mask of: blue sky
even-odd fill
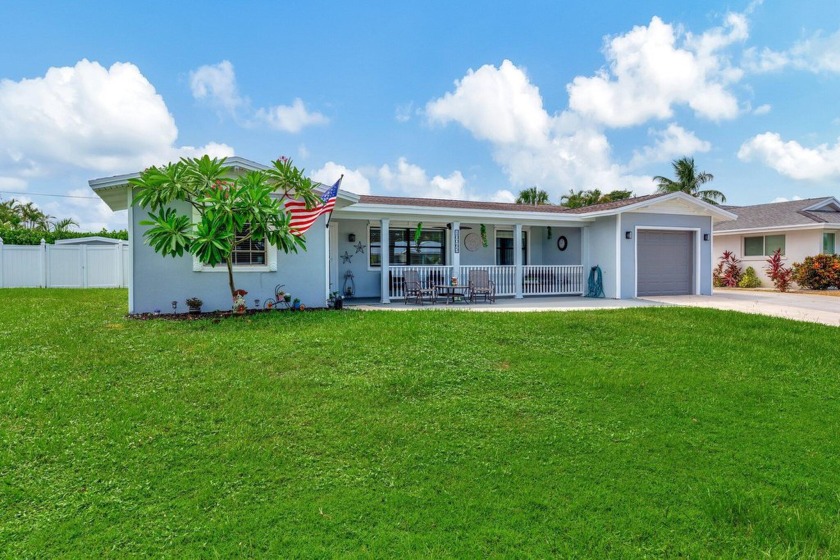
[[[344,172],[344,188],[362,193],[508,201],[521,189],[535,184],[548,191],[555,202],[568,190],[630,188],[639,195],[653,191],[653,175],[670,175],[670,160],[690,154],[733,204],[751,204],[783,199],[840,194],[840,5],[837,1],[769,2],[403,2],[203,3],[199,10],[186,3],[86,3],[64,6],[49,1],[0,4],[0,20],[9,22],[0,51],[0,197],[34,201],[53,216],[73,216],[87,228],[124,227],[125,213],[111,214],[87,189],[87,179],[131,172],[187,154],[240,155],[263,163],[286,154],[318,180],[331,183]]]

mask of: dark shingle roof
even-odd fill
[[[762,204],[749,206],[723,206],[722,208],[738,215],[737,219],[719,223],[715,227],[716,231],[720,231],[803,225],[814,225],[822,223],[835,223],[840,224],[840,212],[831,209],[819,210],[804,210],[816,205],[823,201],[831,200],[831,196],[792,201]]]
[[[422,198],[396,197],[369,195],[361,195],[359,202],[367,204],[453,208],[517,212],[530,212],[568,214],[583,214],[616,209],[664,196],[663,194],[655,194],[626,199],[619,201],[572,209],[557,205],[528,205],[508,203]]]

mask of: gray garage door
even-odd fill
[[[694,269],[694,233],[682,231],[643,231],[638,232],[637,255],[637,296],[664,295],[681,295],[694,293],[693,287]]]

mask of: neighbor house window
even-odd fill
[[[430,266],[446,264],[446,229],[422,229],[419,242],[415,243],[415,228],[389,228],[389,260],[390,266]],[[380,267],[382,251],[381,238],[381,228],[371,227],[369,231],[369,263],[371,267]]]
[[[496,265],[514,265],[514,240],[513,231],[507,230],[496,230]],[[523,265],[527,265],[527,231],[522,231],[522,261]]]
[[[823,254],[834,254],[836,245],[835,244],[835,233],[823,233]]]
[[[254,239],[245,240],[249,232],[247,224],[246,229],[235,236],[236,245],[232,255],[232,260],[234,265],[266,265],[266,245],[264,237],[258,240]]]
[[[781,249],[781,254],[785,255],[785,235],[767,235],[769,236],[744,237],[744,254],[746,257],[757,256],[771,256],[777,249]]]

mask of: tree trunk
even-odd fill
[[[232,262],[232,257],[228,256],[226,260],[226,264],[228,272],[229,287],[231,294],[232,302],[235,297],[235,292],[236,290],[233,277]]]

